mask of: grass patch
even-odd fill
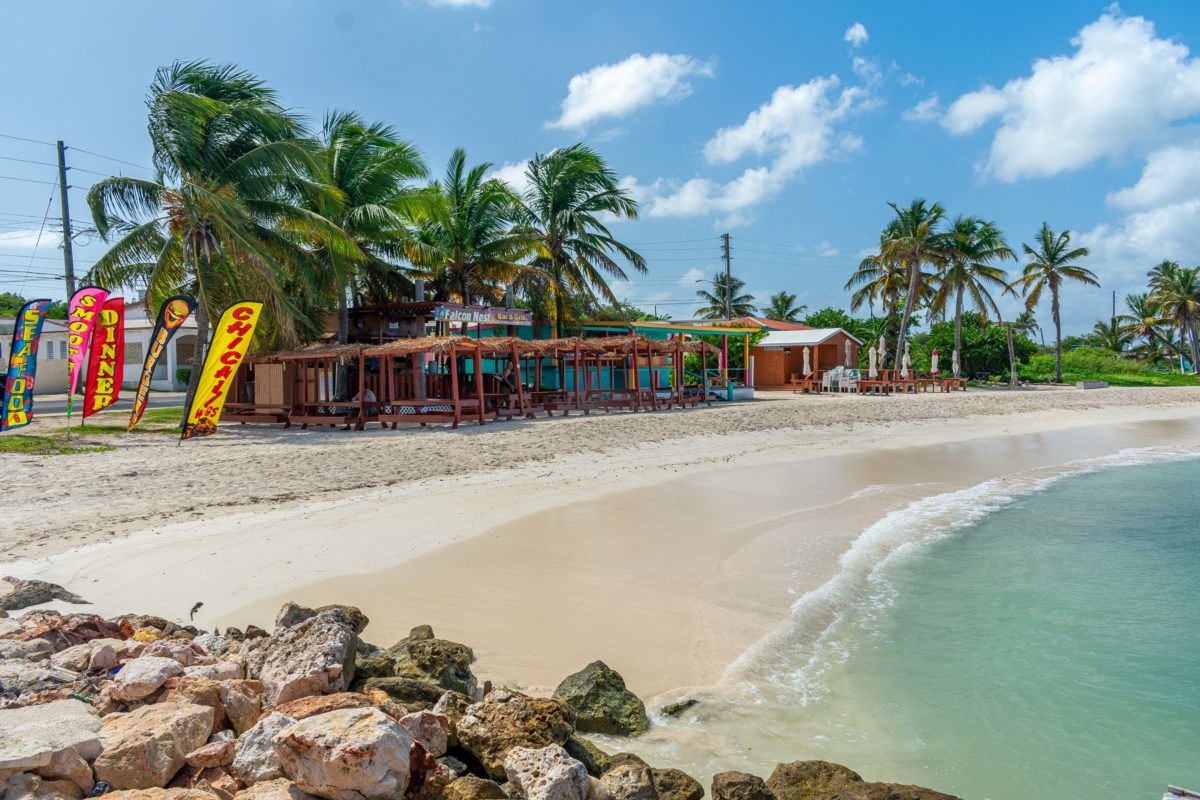
[[[100,444],[87,444],[76,441],[70,442],[62,432],[43,436],[37,436],[25,434],[7,434],[0,437],[0,454],[38,455],[42,456],[65,455],[73,455],[109,451],[116,449],[111,446]]]
[[[1158,371],[1134,359],[1121,357],[1111,352],[1097,348],[1081,347],[1063,353],[1063,379],[1065,383],[1072,384],[1079,381],[1106,381],[1113,386],[1198,386],[1197,376]],[[1032,356],[1027,364],[1019,365],[1020,378],[1033,382],[1053,382],[1056,357],[1051,353]]]
[[[176,408],[152,409],[145,412],[137,427],[130,434],[179,434],[179,422],[182,416],[182,409]],[[91,417],[81,426],[73,422],[71,430],[82,434],[93,435],[127,434],[128,412],[103,412]]]

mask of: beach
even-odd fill
[[[90,600],[97,613],[150,612],[183,622],[199,602],[193,623],[205,628],[252,622],[268,629],[281,602],[354,604],[372,618],[365,639],[386,646],[418,624],[432,624],[440,636],[473,645],[481,677],[536,692],[551,690],[563,676],[600,657],[621,671],[632,689],[647,698],[671,698],[721,680],[733,662],[782,623],[795,599],[824,586],[842,570],[844,557],[869,524],[918,500],[1028,470],[1044,470],[1137,448],[1185,448],[1200,445],[1200,389],[1063,389],[1021,392],[987,391],[888,398],[770,395],[752,403],[656,414],[598,414],[446,430],[344,432],[227,426],[218,437],[177,446],[168,436],[114,437],[115,451],[60,458],[4,457],[9,486],[3,542],[3,573],[58,582]],[[68,469],[78,486],[59,491]]]

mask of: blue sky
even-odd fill
[[[922,196],[942,202],[950,211],[996,220],[1014,245],[1030,240],[1043,219],[1091,247],[1103,290],[1072,289],[1063,308],[1068,329],[1081,329],[1109,314],[1111,294],[1139,289],[1145,270],[1164,257],[1200,263],[1200,7],[1193,2],[946,2],[568,3],[556,0],[409,0],[405,2],[244,2],[88,4],[44,1],[5,3],[0,11],[5,98],[0,119],[0,288],[61,298],[55,219],[34,246],[53,187],[53,162],[54,149],[38,142],[62,139],[68,143],[74,215],[87,223],[83,188],[100,176],[150,163],[144,116],[145,90],[156,68],[179,58],[238,63],[276,87],[285,103],[317,121],[328,108],[347,108],[392,124],[421,148],[436,176],[456,145],[513,180],[531,155],[582,139],[599,148],[641,201],[643,218],[614,227],[650,261],[650,275],[619,286],[621,296],[678,317],[691,315],[697,278],[710,277],[719,266],[719,233],[732,234],[734,271],[760,300],[781,288],[797,293],[810,308],[847,305],[843,283],[890,215],[886,204]],[[104,248],[93,240],[76,248],[80,273]]]

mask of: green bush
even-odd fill
[[[962,329],[963,346],[960,363],[962,376],[972,377],[978,373],[987,373],[1007,376],[1009,369],[1009,358],[1006,329],[1000,325],[984,325],[978,315],[971,311],[963,314]],[[939,371],[950,374],[954,344],[954,323],[952,319],[933,326],[929,332],[915,335],[910,339],[910,351],[914,369],[922,373],[929,370],[932,349],[939,350]],[[1022,333],[1014,332],[1014,352],[1019,364],[1029,359],[1038,349],[1035,342]]]
[[[1110,351],[1093,347],[1080,347],[1063,352],[1063,379],[1066,384],[1081,381],[1105,381],[1114,386],[1190,386],[1198,384],[1195,376],[1159,371],[1135,359],[1124,357]],[[1025,364],[1019,367],[1019,374],[1022,379],[1033,382],[1053,382],[1055,369],[1055,355],[1051,353],[1035,355]]]
[[[189,383],[192,369],[189,365],[188,367],[180,367],[176,369],[175,376],[175,380],[177,384],[187,385]]]

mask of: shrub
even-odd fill
[[[177,384],[187,385],[189,383],[192,369],[189,365],[188,367],[180,367],[176,369],[175,378]]]

